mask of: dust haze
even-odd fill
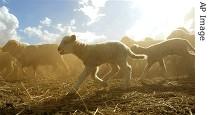
[[[10,40],[1,46],[0,55],[0,114],[42,114],[125,114],[181,114],[194,114],[195,110],[195,56],[193,50],[195,46],[195,39],[194,34],[182,27],[174,29],[164,40],[159,40],[149,37],[145,38],[144,41],[135,41],[131,38],[126,36],[122,37],[120,42],[137,55],[146,55],[148,59],[134,59],[129,56],[126,60],[132,69],[131,74],[131,79],[127,80],[130,84],[126,89],[121,87],[123,86],[124,75],[128,73],[124,70],[124,72],[115,76],[111,76],[106,86],[104,86],[92,79],[91,75],[88,75],[86,80],[79,86],[77,91],[71,94],[69,93],[74,85],[78,80],[80,75],[87,65],[83,60],[72,53],[71,54],[61,55],[59,51],[58,44],[53,44],[31,45],[21,43],[15,40]],[[105,75],[112,70],[109,64],[105,62],[97,65],[99,68],[97,75],[102,81]],[[180,39],[192,46],[191,50],[188,46],[181,48],[181,42],[174,42],[156,50],[160,45],[174,39]],[[147,48],[154,46],[157,47],[149,53],[141,52],[140,49],[135,50],[131,48],[135,45],[138,48],[142,47]],[[97,52],[93,53],[95,57],[95,62],[98,62],[100,58]],[[151,61],[148,60],[154,60],[149,69],[145,69]],[[116,49],[112,46],[110,46],[110,52]],[[188,51],[179,55],[177,55],[184,50]],[[142,77],[142,74],[147,70],[147,74]],[[160,63],[159,59],[163,59],[164,63]],[[85,59],[94,58],[86,56]],[[107,57],[106,53],[103,57]],[[99,50],[103,53],[104,50]]]

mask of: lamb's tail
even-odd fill
[[[136,54],[129,49],[128,51],[128,55],[132,58],[137,59],[146,59],[148,57],[146,55],[140,54]]]

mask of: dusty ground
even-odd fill
[[[83,84],[81,88],[78,92],[78,94],[68,96],[65,96],[72,84],[73,79],[64,80],[60,80],[51,78],[47,78],[40,80],[34,80],[19,82],[12,83],[3,81],[4,80],[0,81],[0,114],[3,115],[16,114],[21,115],[30,114],[35,115],[39,114],[48,115],[54,114],[58,115],[75,114],[73,115],[79,114],[110,115],[116,114],[125,115],[129,114],[134,115],[136,114],[141,115],[191,115],[195,113],[195,84],[194,79],[185,78],[181,76],[179,79],[175,78],[169,78],[165,81],[162,77],[150,78],[141,83],[134,78],[131,81],[131,86],[128,90],[124,90],[120,88],[121,83],[119,79],[114,79],[110,80],[109,87],[105,89],[102,88],[89,79],[87,83]]]

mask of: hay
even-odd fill
[[[184,79],[186,82],[182,82],[184,80],[176,81],[177,85],[176,84],[172,85],[162,84],[151,82],[153,84],[141,85],[135,80],[131,80],[132,84],[130,90],[124,90],[119,87],[121,82],[120,80],[116,79],[112,80],[109,87],[109,90],[98,90],[93,83],[88,82],[74,95],[66,97],[66,92],[67,94],[72,83],[67,82],[69,81],[57,80],[53,80],[43,79],[42,81],[36,82],[31,81],[11,83],[7,82],[1,82],[0,93],[1,100],[0,101],[0,114],[19,114],[17,115],[26,114],[44,113],[55,114],[65,114],[94,114],[92,115],[117,114],[176,114],[181,115],[194,114],[195,110],[194,82],[187,82],[188,79]]]

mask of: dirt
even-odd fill
[[[140,81],[135,78],[131,79],[131,86],[126,90],[121,88],[122,79],[111,79],[108,87],[104,88],[95,83],[90,79],[86,80],[87,82],[82,85],[79,91],[75,94],[70,94],[66,95],[71,87],[74,79],[67,79],[63,80],[51,78],[46,78],[38,80],[30,80],[19,82],[21,81],[12,83],[10,82],[0,81],[0,114],[3,115],[15,114],[20,115],[25,115],[29,114],[34,115],[55,115],[65,115],[70,114],[75,115],[79,114],[108,115],[128,115],[126,114],[135,115],[193,115],[195,112],[195,84],[194,79],[181,76],[178,78],[164,78],[160,77],[150,78]]]

